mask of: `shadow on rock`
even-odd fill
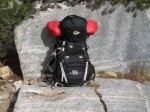
[[[41,64],[43,68],[41,71],[41,74],[44,74],[47,70],[48,72],[48,66],[50,61],[52,60],[53,56],[50,55],[54,52],[55,37],[51,36],[48,32],[45,26],[42,31],[41,36],[44,46],[49,48],[47,52],[46,53],[46,57],[44,59],[43,63]]]

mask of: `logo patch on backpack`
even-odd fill
[[[79,35],[81,33],[78,31],[73,31],[73,35]]]
[[[73,71],[68,74],[77,75],[79,74],[78,71],[78,70],[71,70]]]

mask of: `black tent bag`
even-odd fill
[[[87,23],[86,19],[83,18],[75,15],[71,15],[66,17],[60,22],[61,33],[62,31],[62,36],[56,39],[55,49],[55,53],[53,54],[56,54],[54,59],[51,61],[49,66],[50,66],[55,62],[55,68],[53,68],[53,80],[55,84],[60,84],[64,86],[80,86],[84,85],[87,81],[94,80],[95,76],[95,69],[93,65],[91,64],[89,56],[87,51],[88,49],[88,47],[86,41],[89,36],[87,33],[86,28]]]

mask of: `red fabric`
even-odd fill
[[[61,34],[61,31],[59,27],[60,21],[51,21],[47,23],[47,28],[50,34],[54,36],[61,36],[62,32]]]
[[[97,22],[96,22],[92,20],[87,20],[87,25],[86,30],[87,28],[87,33],[90,35],[92,35],[97,31],[98,27]]]
[[[60,21],[51,21],[47,23],[47,28],[50,34],[57,37],[62,35],[61,31],[59,27]],[[97,31],[98,27],[97,22],[96,22],[92,20],[87,20],[87,24],[86,29],[88,34],[91,35],[92,35]]]

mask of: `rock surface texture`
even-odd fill
[[[97,79],[95,80],[101,84],[101,87],[97,91],[103,95],[103,99],[107,107],[107,112],[150,112],[150,83],[141,84],[137,82],[133,81],[126,80],[122,80],[106,79]]]
[[[71,14],[75,14],[86,18],[87,19],[92,19],[98,22],[99,28],[96,34],[92,36],[88,39],[89,51],[92,63],[95,65],[97,71],[107,70],[108,71],[114,71],[129,72],[132,66],[141,66],[148,70],[150,66],[150,39],[149,41],[150,33],[150,24],[149,13],[144,11],[137,11],[137,16],[133,18],[133,13],[129,13],[125,11],[126,9],[121,5],[117,6],[113,13],[109,11],[104,13],[105,6],[101,6],[103,7],[93,10],[88,8],[84,5],[76,6],[72,8],[67,7],[60,9],[56,9],[49,11],[43,11],[33,17],[35,18],[27,19],[21,24],[15,28],[15,41],[20,60],[22,70],[24,79],[28,80],[35,79],[40,77],[42,72],[46,69],[48,62],[50,59],[50,55],[53,51],[53,47],[55,40],[55,38],[49,35],[45,27],[48,21],[55,20],[62,20],[66,16]],[[112,8],[111,6],[108,6],[108,10]]]
[[[3,66],[1,67],[0,68],[0,112],[12,112],[13,108],[17,98],[17,93],[19,89],[22,85],[22,81],[21,78],[20,78],[12,72],[12,70],[7,66]]]
[[[36,85],[23,85],[21,89],[16,103],[15,106],[14,112],[19,112],[23,111],[28,112],[150,112],[150,83],[141,84],[137,82],[133,81],[126,80],[106,79],[96,79],[97,82],[101,84],[101,88],[97,89],[97,95],[93,87],[83,87],[55,88],[52,89],[48,87],[40,87]],[[101,98],[99,97],[102,96]]]
[[[22,82],[20,81],[13,82],[15,83],[15,85],[11,82],[4,80],[0,80],[0,112],[12,112],[14,108],[14,105],[17,99],[17,95],[18,93],[17,89],[19,89],[19,87],[20,87],[18,83],[15,82]]]
[[[18,99],[15,106],[14,112],[19,112],[23,111],[28,112],[81,112],[85,111],[88,112],[103,112],[103,107],[100,102],[99,99],[94,91],[94,88],[90,87],[85,87],[63,88],[58,88],[52,89],[48,87],[39,87],[35,85],[24,85],[21,89],[19,94]]]

